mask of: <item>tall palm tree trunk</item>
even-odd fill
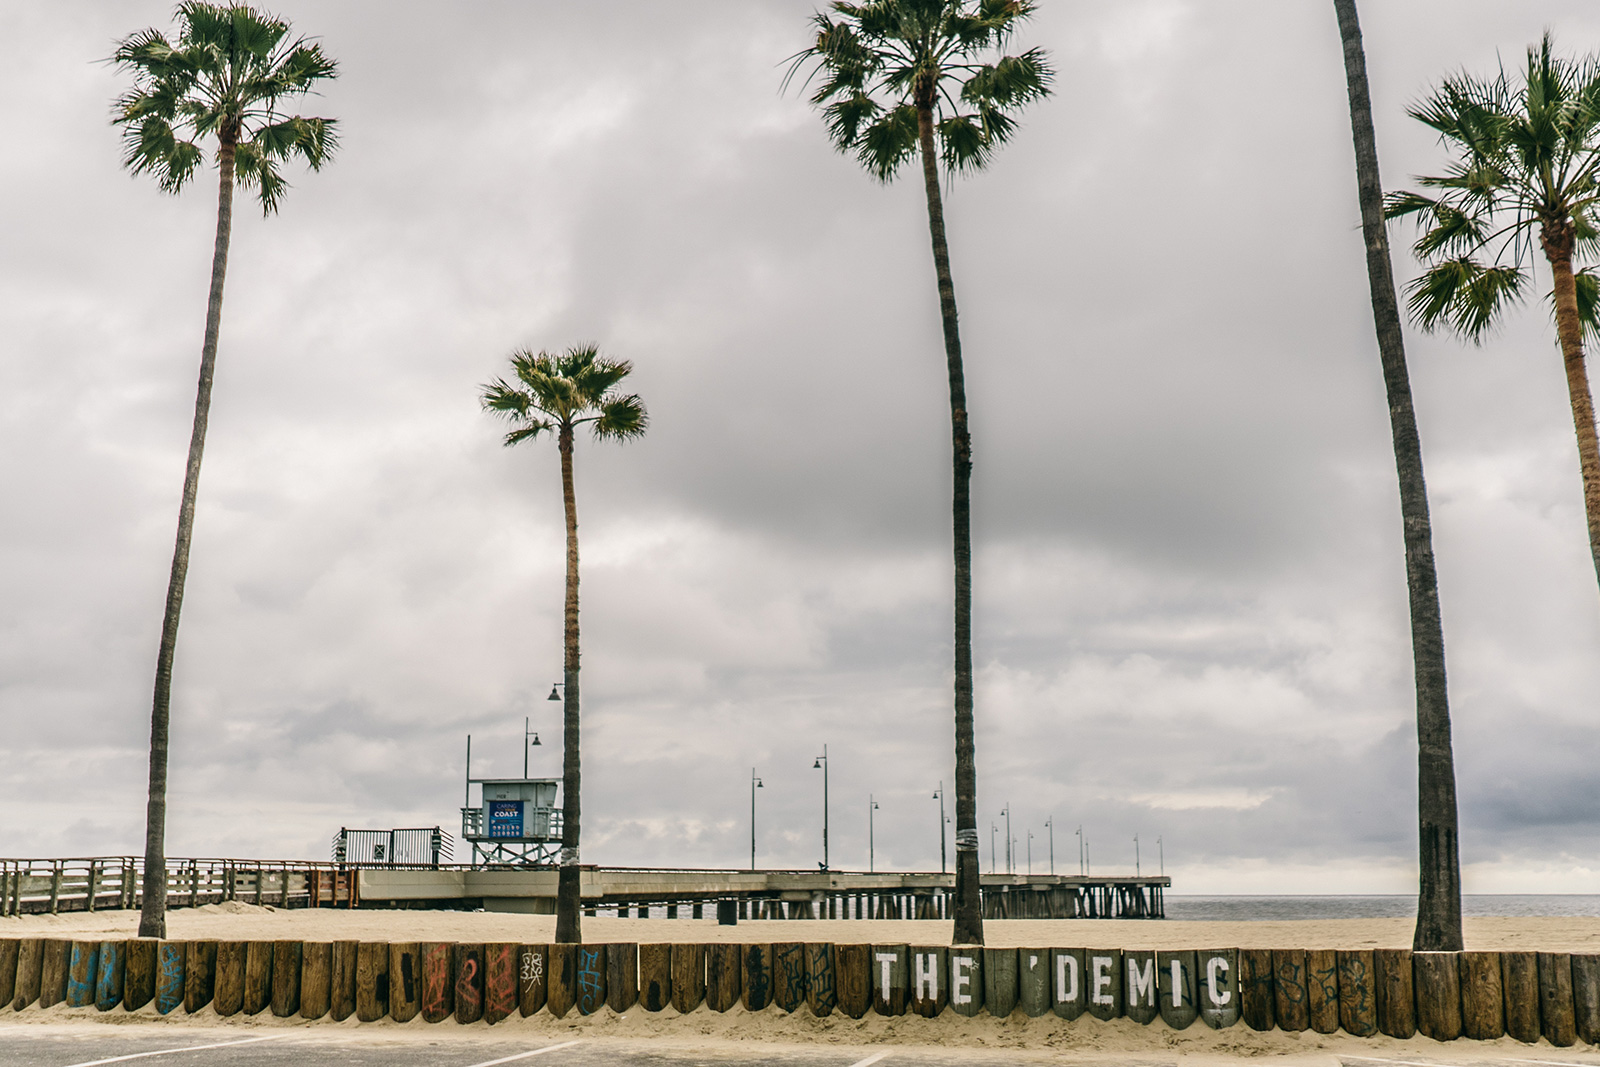
[[[1411,624],[1417,709],[1419,808],[1419,905],[1413,947],[1420,951],[1461,951],[1462,941],[1457,807],[1442,625],[1421,446],[1410,388],[1398,304],[1382,207],[1382,192],[1364,55],[1355,0],[1333,0],[1342,37],[1372,307],[1388,401],[1402,513]]]
[[[955,585],[954,596],[956,848],[954,944],[984,943],[979,879],[973,701],[971,606],[972,594],[970,512],[971,449],[957,311],[942,208],[938,162],[935,151],[931,107],[918,106],[919,137],[932,248],[938,284],[949,384],[953,455],[953,494],[952,513]]]
[[[1570,224],[1547,224],[1542,229],[1541,242],[1552,270],[1558,334],[1562,348],[1570,401],[1579,451],[1591,554],[1600,581],[1600,442],[1597,438],[1595,416],[1582,345],[1582,326],[1578,309],[1572,261],[1574,235]]]
[[[574,433],[570,423],[560,426],[558,442],[561,464],[566,530],[566,568],[564,634],[564,682],[563,827],[558,880],[556,943],[581,944],[579,843],[580,825],[579,668],[579,556],[573,471]]]
[[[236,149],[226,138],[219,148],[219,196],[213,262],[194,417],[159,647],[152,706],[147,816],[140,937],[166,938],[165,828],[172,672],[191,545],[198,488],[212,394],[230,239]]]

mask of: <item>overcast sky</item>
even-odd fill
[[[808,868],[821,859],[821,748],[829,746],[833,865],[865,868],[871,794],[879,868],[926,869],[939,863],[935,787],[952,784],[948,406],[925,209],[915,180],[880,186],[834,150],[801,95],[780,92],[784,59],[806,43],[810,0],[399,3],[288,0],[273,7],[339,59],[343,76],[302,110],[340,119],[343,149],[322,174],[295,173],[280,216],[237,211],[215,395],[176,670],[168,854],[324,858],[339,827],[458,826],[467,733],[477,774],[520,774],[523,716],[542,734],[535,771],[558,776],[562,526],[554,447],[506,448],[476,398],[514,350],[587,342],[630,361],[653,422],[643,441],[578,448],[584,636],[584,860],[614,865],[748,863],[750,771],[760,774],[759,862]],[[1045,0],[1017,44],[1048,48],[1061,76],[987,173],[955,182],[946,200],[975,439],[975,654],[981,858],[1008,802],[1020,860],[1046,870],[1052,816],[1057,869],[1075,869],[1080,824],[1097,873],[1156,867],[1159,836],[1175,892],[1414,892],[1415,731],[1397,490],[1365,281],[1341,54],[1331,3],[1277,0]],[[127,81],[103,61],[121,35],[171,22],[167,3],[0,0],[0,728],[0,855],[113,855],[141,849],[151,681],[194,394],[216,203],[210,175],[177,198],[123,172],[108,103]],[[1596,891],[1600,842],[1600,599],[1586,545],[1576,451],[1553,326],[1537,300],[1479,348],[1407,332],[1439,553],[1468,892]],[[1386,185],[1441,168],[1441,149],[1403,110],[1448,71],[1514,63],[1547,26],[1568,51],[1600,51],[1600,15],[1591,0],[1369,0],[1362,9]],[[1406,231],[1395,231],[1398,273],[1413,276]]]

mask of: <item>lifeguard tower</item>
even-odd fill
[[[560,779],[526,777],[526,744],[525,749],[525,776],[521,778],[471,778],[470,773],[471,741],[468,737],[466,789],[461,813],[462,821],[461,838],[471,844],[471,866],[500,866],[529,867],[554,865],[558,857],[562,833],[562,809],[555,805]],[[480,787],[479,804],[472,805],[472,786]],[[533,744],[538,745],[537,735],[533,735]]]

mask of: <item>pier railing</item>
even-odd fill
[[[188,907],[235,901],[289,908],[329,905],[353,906],[360,894],[350,870],[331,863],[237,859],[169,858],[166,864],[167,894],[169,906]],[[0,915],[136,909],[143,905],[143,859],[137,855],[54,859],[0,859]]]

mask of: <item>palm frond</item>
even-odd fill
[[[593,425],[593,434],[598,439],[620,441],[643,436],[648,426],[649,417],[641,399],[635,394],[608,400],[601,405],[600,415]]]
[[[1585,340],[1592,345],[1600,343],[1600,269],[1589,267],[1574,274],[1579,317],[1583,327]]]
[[[1409,285],[1407,305],[1414,318],[1423,329],[1431,332],[1443,324],[1465,338],[1477,344],[1496,325],[1509,305],[1522,300],[1528,280],[1527,273],[1519,266],[1485,265],[1466,256],[1439,262]]]

